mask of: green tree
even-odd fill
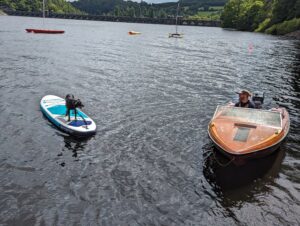
[[[263,31],[274,34],[281,34],[285,33],[294,29],[298,29],[298,20],[293,20],[300,17],[300,0],[229,0],[229,2],[225,5],[223,13],[221,17],[224,27],[236,28],[240,30],[258,31],[262,32]],[[290,22],[282,23],[286,21]],[[282,25],[279,24],[283,23]]]
[[[221,16],[221,19],[224,27],[231,28],[237,28],[239,19],[241,5],[242,1],[240,0],[229,0],[229,2],[225,5],[223,13]]]
[[[236,27],[240,30],[248,30],[252,31],[256,29],[261,22],[265,19],[264,12],[262,11],[264,7],[264,1],[262,0],[245,0],[240,6],[240,10],[237,21]]]
[[[122,14],[120,13],[122,13],[120,8],[118,5],[116,8],[115,6],[114,12],[114,16],[122,16]]]
[[[293,13],[294,8],[293,8],[296,2],[296,0],[275,0],[272,15],[273,15],[271,20],[273,24],[281,22],[294,16]]]
[[[300,16],[300,0],[297,0],[295,4],[295,17],[299,18]]]

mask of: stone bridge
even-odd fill
[[[51,18],[69,19],[86,20],[102,21],[121,22],[141,23],[156,24],[167,24],[171,25],[175,24],[175,18],[159,18],[137,17],[128,17],[106,16],[100,15],[78,14],[65,14],[50,12],[46,12],[46,17]],[[221,24],[221,22],[217,20],[198,20],[192,19],[178,18],[178,25],[202,26],[219,27]],[[13,11],[11,10],[1,9],[8,15],[19,16],[38,17],[42,17],[42,13],[40,12]]]

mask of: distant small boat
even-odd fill
[[[60,30],[54,30],[44,29],[40,29],[26,28],[28,29],[24,29],[29,33],[33,33],[48,34],[62,34],[66,31]],[[43,9],[42,7],[43,13],[43,22],[44,24],[45,14],[45,0],[43,0]]]
[[[169,33],[169,38],[183,38],[183,34],[182,33],[178,33],[178,19],[179,13],[180,3],[179,1],[177,6],[176,21],[176,26],[175,24],[176,29],[175,33]]]
[[[56,30],[40,29],[26,29],[27,32],[31,33],[35,33],[50,34],[62,34],[66,31],[60,30]]]
[[[170,33],[169,36],[169,38],[183,38],[183,34],[177,33]]]
[[[142,32],[133,31],[129,31],[128,34],[131,35],[140,35],[141,33]]]

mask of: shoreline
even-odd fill
[[[291,32],[284,35],[284,36],[295,39],[300,40],[300,30],[296,30],[296,31]]]
[[[0,8],[0,16],[4,16],[8,14],[4,13]]]
[[[175,25],[176,23],[175,18],[160,18],[138,17],[129,17],[107,16],[99,15],[77,14],[70,14],[58,13],[50,12],[52,13],[47,13],[46,17],[49,18],[65,19],[86,20],[98,21],[121,22],[133,23],[150,24],[156,24]],[[185,18],[178,20],[178,25],[195,26],[218,27],[222,26],[220,20],[198,20],[184,19]],[[36,17],[42,17],[42,13],[40,12],[13,11],[9,10],[4,10],[5,14],[9,16],[13,16]]]

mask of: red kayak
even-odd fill
[[[50,34],[62,34],[66,31],[60,30],[54,30],[38,29],[26,29],[27,32],[31,33],[35,33]]]

